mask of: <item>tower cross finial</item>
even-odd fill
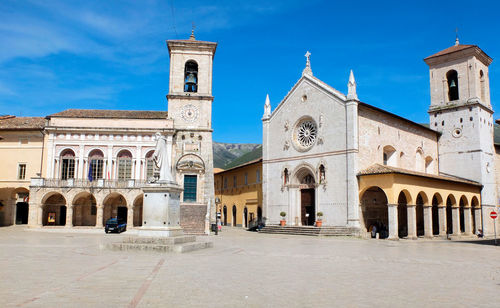
[[[458,26],[455,30],[456,34],[455,46],[458,46],[459,45],[458,30]]]
[[[308,50],[305,55],[306,59],[306,66],[304,70],[303,71],[303,75],[306,74],[312,75],[312,72],[310,62],[310,56],[311,54]]]
[[[305,55],[306,59],[306,67],[310,67],[310,56],[311,54],[308,50]]]
[[[190,36],[190,40],[195,40],[195,38],[194,31],[196,27],[194,22],[192,22],[192,31]]]

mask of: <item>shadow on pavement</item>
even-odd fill
[[[454,241],[452,242],[461,243],[466,243],[484,245],[488,245],[495,246],[495,240],[493,239],[479,239],[475,240],[470,240],[458,241]],[[500,246],[500,239],[497,239],[497,246]]]

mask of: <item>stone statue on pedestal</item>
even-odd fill
[[[159,175],[158,182],[173,182],[173,179],[171,171],[170,160],[169,154],[167,150],[167,141],[166,137],[159,132],[155,134],[156,143],[156,147],[153,155],[153,159],[155,166],[159,171]]]

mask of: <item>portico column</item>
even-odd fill
[[[133,228],[134,209],[133,207],[129,207],[127,211],[127,228]]]
[[[73,208],[70,204],[70,206],[67,206],[66,220],[66,224],[65,227],[68,228],[72,228],[73,226],[73,220],[72,222],[73,216]]]
[[[37,217],[37,226],[40,227],[43,225],[43,206],[39,206],[38,208],[37,206],[37,212],[38,210]]]
[[[424,237],[429,238],[433,237],[433,232],[432,228],[433,224],[432,207],[431,205],[424,205]]]
[[[388,239],[392,239],[395,240],[399,239],[398,234],[398,205],[396,204],[388,204],[388,211],[389,231],[389,235]]]
[[[459,208],[457,207],[452,207],[452,225],[453,235],[459,235],[460,233],[460,221]]]
[[[475,216],[474,214],[475,219],[475,223],[476,233],[478,229],[482,229],[481,222],[481,208],[479,207],[473,209],[475,212]]]
[[[438,209],[439,213],[439,235],[442,236],[446,236],[446,208],[443,204],[441,207],[440,205]]]
[[[10,208],[11,212],[11,223],[12,225],[16,225],[16,221],[17,205],[16,199],[8,199],[7,203],[7,207]]]
[[[465,207],[464,210],[464,220],[465,234],[467,235],[471,235],[472,231],[471,218],[471,208],[469,207]]]
[[[407,216],[408,234],[408,238],[415,239],[417,238],[416,225],[416,205],[407,204]]]
[[[96,228],[102,228],[103,226],[103,207],[102,205],[98,205],[97,207],[96,216]]]

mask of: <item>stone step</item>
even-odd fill
[[[106,245],[107,248],[112,250],[119,251],[152,251],[166,253],[170,252],[181,253],[189,252],[201,249],[204,249],[213,247],[213,242],[188,242],[177,244],[169,244],[147,243],[123,243],[113,243]]]
[[[274,234],[305,235],[306,236],[359,236],[359,229],[350,227],[334,226],[319,227],[309,226],[288,226],[268,225],[261,229],[259,232],[263,233]]]
[[[195,236],[187,236],[165,237],[143,237],[139,236],[137,237],[131,237],[124,239],[123,243],[132,244],[154,244],[167,245],[180,244],[189,242],[193,242],[197,241]]]

